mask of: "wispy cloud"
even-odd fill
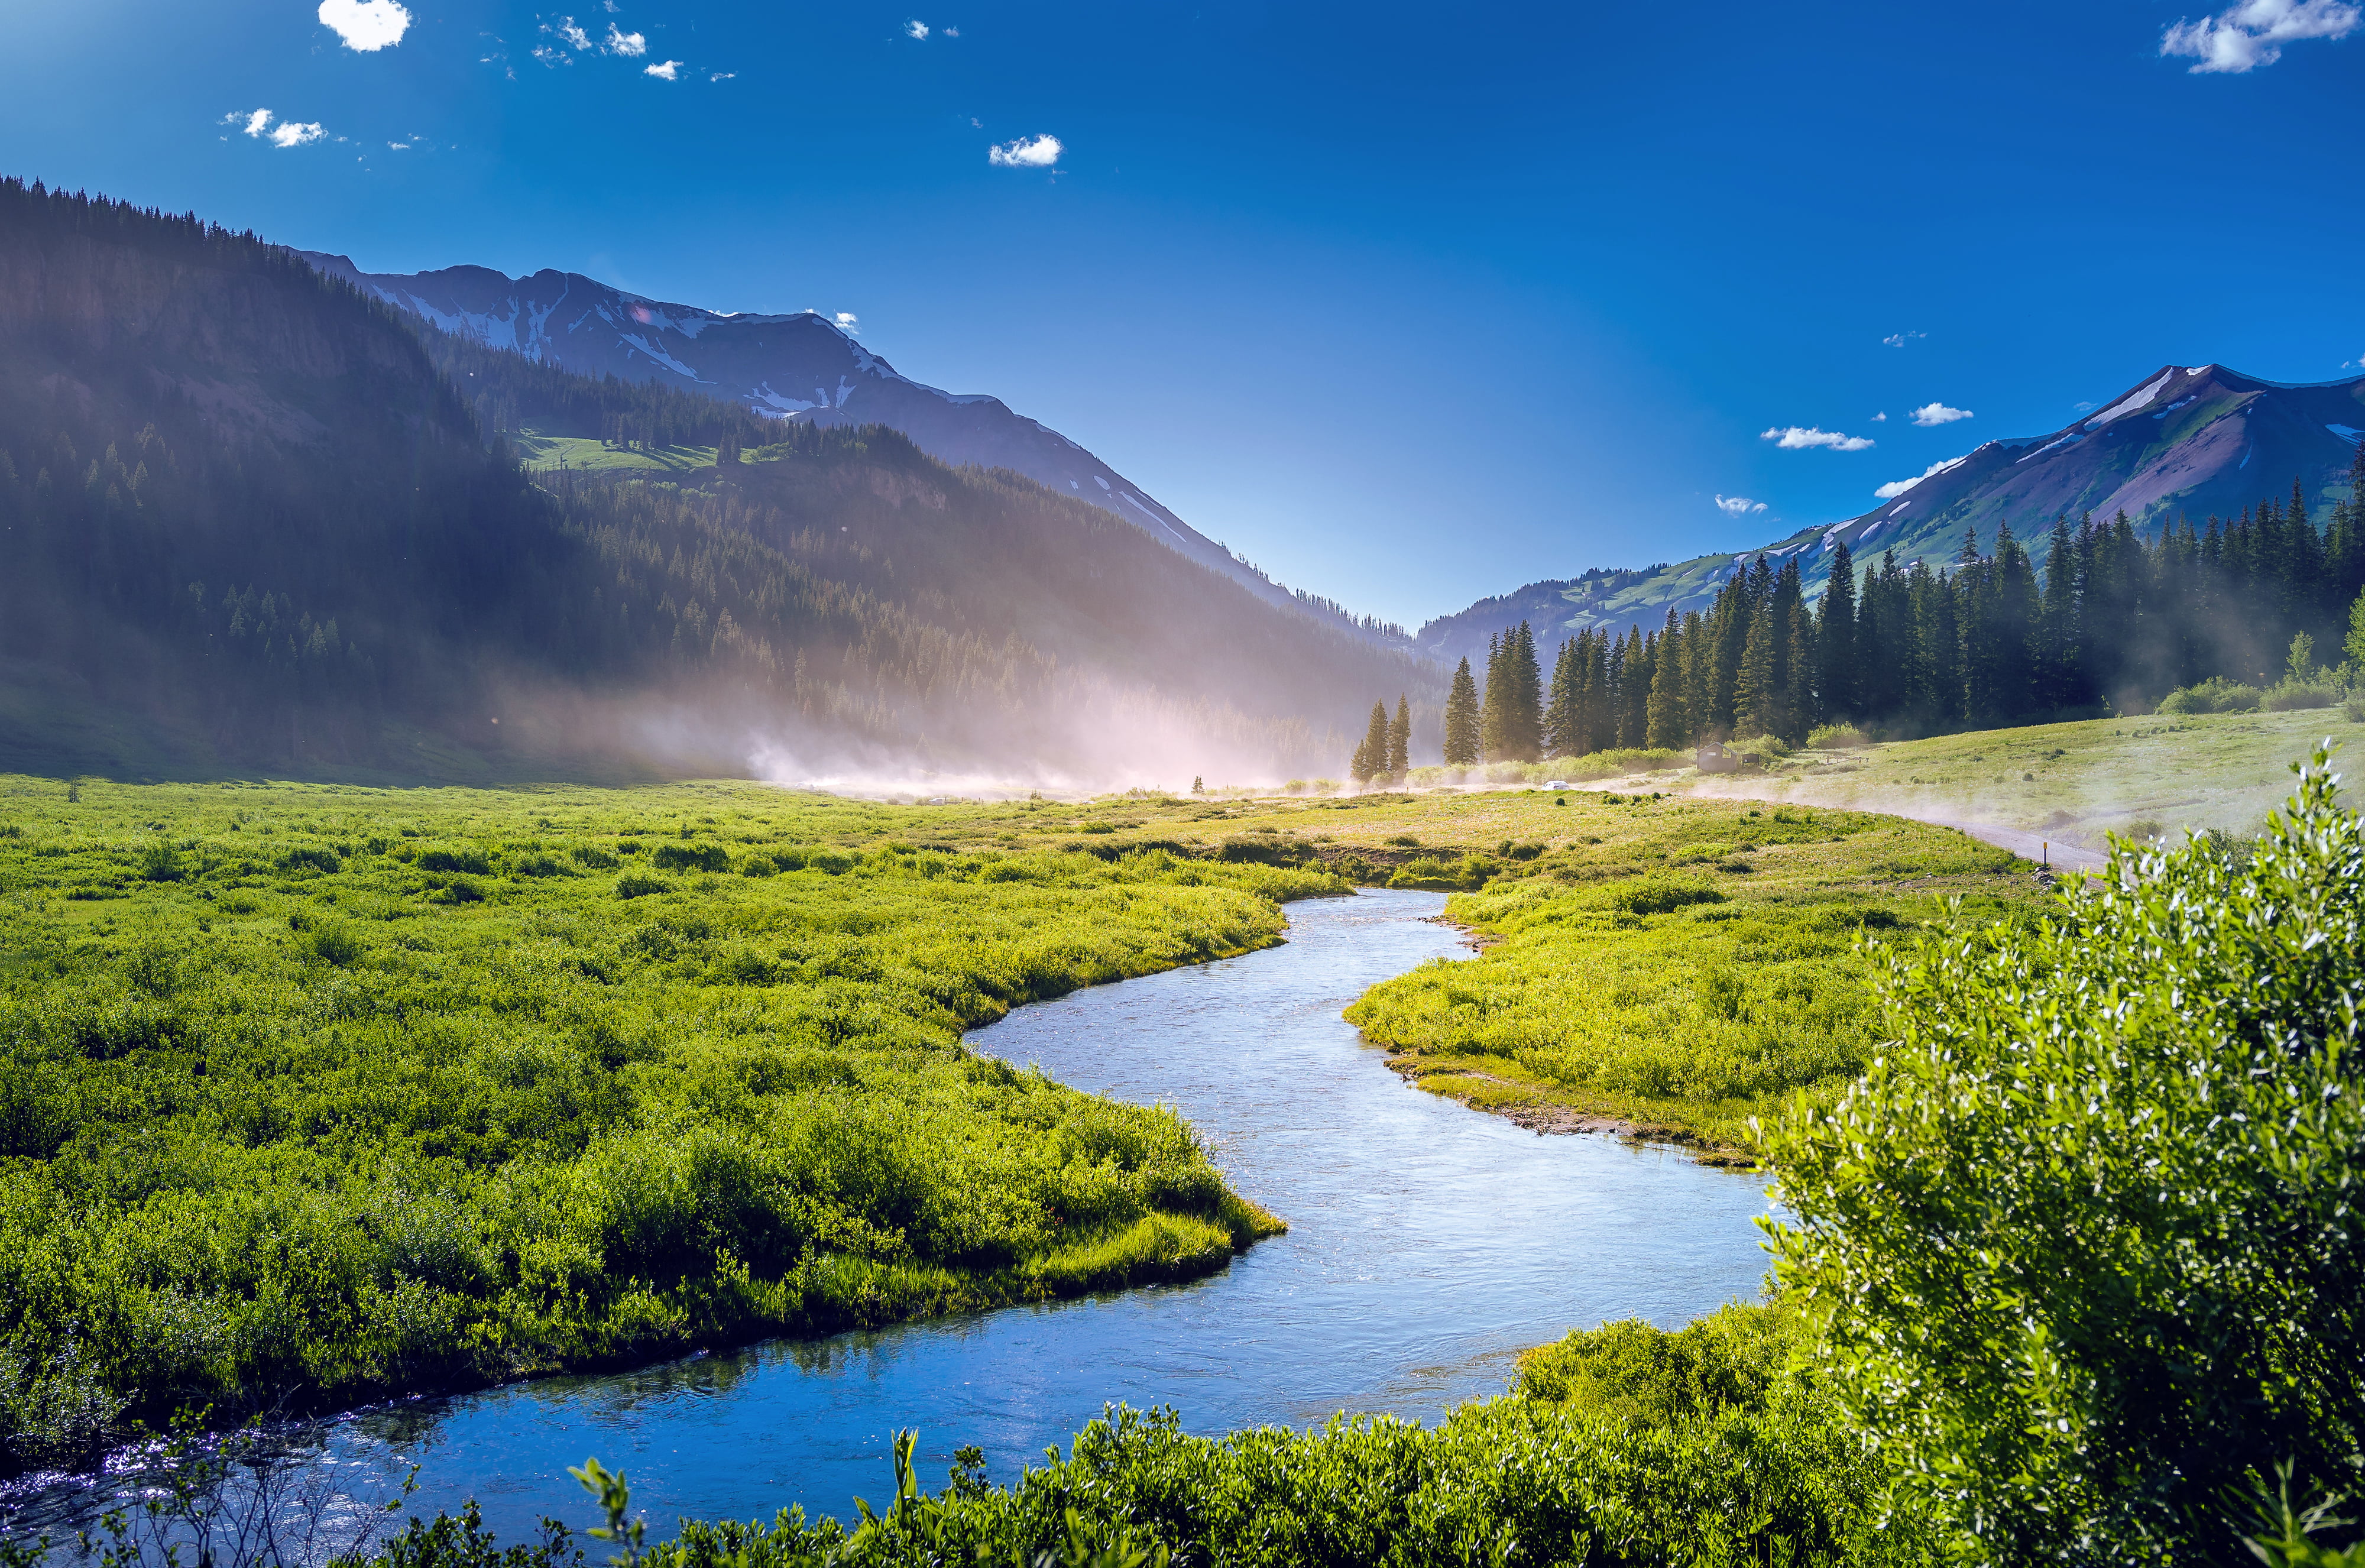
[[[348,49],[369,53],[398,45],[413,20],[411,13],[395,0],[322,0],[317,11],[318,20],[336,32]]]
[[[1927,405],[1910,410],[1910,417],[1916,426],[1930,428],[1975,417],[1972,410],[1947,407],[1941,402],[1934,401]]]
[[[855,313],[841,311],[835,313],[833,319],[834,323],[840,330],[851,335],[858,335],[858,318]]]
[[[1889,417],[1884,410],[1872,416],[1872,422],[1886,422]]]
[[[1887,336],[1882,340],[1883,345],[1894,348],[1903,348],[1909,341],[1925,339],[1928,333],[1921,331],[1903,331]]]
[[[1932,476],[1954,467],[1965,461],[1964,456],[1933,464],[1920,476],[1882,485],[1874,491],[1876,497],[1884,500],[1895,498]]]
[[[1044,134],[1029,138],[1022,138],[989,148],[989,162],[994,166],[1026,168],[1046,168],[1054,166],[1064,151],[1062,142],[1054,136]]]
[[[623,33],[617,24],[611,21],[609,26],[609,34],[602,46],[608,53],[627,57],[637,57],[646,54],[645,36],[639,32]]]
[[[540,31],[547,41],[538,45],[531,51],[533,58],[547,67],[572,62],[568,50],[584,51],[595,47],[591,36],[570,16],[562,16],[555,21],[542,24]]]
[[[684,62],[677,60],[668,60],[645,66],[644,74],[668,82],[677,81],[678,71]]]
[[[1869,438],[1855,437],[1840,432],[1823,431],[1818,428],[1791,426],[1768,429],[1761,433],[1761,439],[1775,442],[1779,448],[1786,450],[1801,450],[1823,448],[1843,452],[1855,452],[1871,448],[1876,443]]]
[[[2162,57],[2190,57],[2199,62],[2190,68],[2191,73],[2243,73],[2278,62],[2284,43],[2312,39],[2342,39],[2357,28],[2361,18],[2359,6],[2340,0],[2242,0],[2241,4],[2192,23],[2180,19],[2164,31],[2158,50]]]
[[[929,35],[931,30],[927,24],[918,19],[912,19],[905,24],[903,30],[907,36],[916,40],[925,40]]]
[[[1728,497],[1719,494],[1714,497],[1714,504],[1730,516],[1738,517],[1754,513],[1762,513],[1767,510],[1767,504],[1744,497]]]

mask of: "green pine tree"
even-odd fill
[[[1444,713],[1443,761],[1447,767],[1466,767],[1478,762],[1481,716],[1479,698],[1467,657],[1461,660],[1452,682]]]
[[[1388,727],[1386,771],[1392,778],[1402,778],[1409,770],[1409,744],[1411,725],[1407,696],[1401,693],[1395,715]]]

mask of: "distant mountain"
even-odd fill
[[[766,416],[818,426],[883,425],[905,433],[923,451],[950,465],[1007,469],[1119,517],[1198,564],[1228,577],[1265,599],[1402,648],[1408,639],[1323,599],[1291,591],[1197,531],[1078,443],[988,395],[948,393],[905,377],[836,323],[813,311],[779,315],[725,313],[638,297],[577,274],[545,270],[520,279],[471,264],[409,274],[365,274],[340,254],[297,252],[315,267],[452,334],[584,375],[656,384],[738,403]]]
[[[1756,549],[1635,569],[1590,571],[1575,578],[1536,582],[1429,622],[1417,635],[1419,648],[1447,662],[1484,651],[1489,635],[1525,620],[1549,642],[1591,627],[1657,626],[1668,611],[1704,610],[1738,566],[1763,554],[1777,559],[1796,554],[1810,592],[1820,592],[1833,544],[1845,543],[1861,569],[1893,549],[1901,564],[1950,559],[1971,527],[1986,549],[2005,523],[2043,559],[2043,545],[2031,540],[2060,514],[2111,519],[2123,510],[2146,535],[2183,516],[2202,527],[2210,514],[2230,519],[2265,498],[2285,504],[2295,478],[2320,526],[2325,508],[2347,495],[2347,474],[2365,426],[2365,377],[2304,386],[2267,382],[2213,364],[2188,368],[2165,365],[2077,422],[2044,436],[1990,442],[1900,487],[1875,510],[1842,523],[1811,527]]]
[[[633,380],[592,379],[438,332],[277,247],[199,222],[0,179],[0,770],[141,773],[355,768],[404,778],[611,763],[900,788],[1250,778],[1335,771],[1351,741],[1334,728],[1404,691],[1432,727],[1441,691],[1432,666],[1260,598],[1095,507],[1014,475],[947,466],[896,432],[761,419],[736,404]],[[477,416],[485,404],[590,428],[570,472],[525,468]],[[670,431],[656,451],[597,431]]]

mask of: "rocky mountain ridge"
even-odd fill
[[[1838,523],[1814,525],[1754,549],[1531,583],[1427,623],[1416,635],[1419,649],[1449,665],[1463,656],[1483,657],[1488,637],[1525,620],[1545,644],[1593,628],[1656,627],[1669,611],[1705,610],[1734,572],[1757,557],[1797,556],[1810,593],[1821,593],[1836,544],[1844,543],[1862,570],[1893,549],[1901,564],[1947,561],[1973,529],[1984,550],[2007,523],[2024,542],[2062,515],[2109,520],[2122,511],[2147,536],[2184,517],[2202,528],[2210,515],[2231,519],[2263,498],[2286,499],[2295,478],[2316,520],[2347,494],[2347,475],[2365,427],[2365,376],[2318,384],[2272,383],[2214,364],[2160,367],[2072,423],[2043,436],[1991,441],[1889,489],[1879,508]]]

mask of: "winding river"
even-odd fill
[[[417,1463],[420,1485],[408,1511],[429,1514],[474,1495],[502,1536],[523,1539],[544,1514],[582,1525],[591,1511],[566,1469],[591,1454],[625,1472],[656,1529],[681,1517],[765,1518],[788,1502],[847,1516],[852,1496],[890,1497],[892,1429],[917,1427],[924,1484],[940,1485],[955,1448],[977,1442],[1002,1481],[1115,1402],[1175,1406],[1191,1431],[1318,1422],[1342,1408],[1434,1419],[1461,1401],[1501,1392],[1518,1351],[1576,1327],[1634,1315],[1668,1327],[1758,1290],[1765,1264],[1752,1221],[1768,1208],[1762,1182],[1594,1137],[1541,1137],[1407,1086],[1339,1015],[1367,986],[1433,958],[1465,957],[1433,893],[1380,891],[1292,904],[1289,940],[1280,947],[1032,1004],[970,1037],[977,1047],[1101,1094],[1173,1104],[1209,1138],[1235,1186],[1288,1220],[1292,1228],[1197,1282],[702,1356],[622,1374],[561,1378],[357,1412],[331,1425],[317,1462],[363,1496]],[[29,1513],[63,1519],[89,1507],[89,1490],[53,1483]]]

